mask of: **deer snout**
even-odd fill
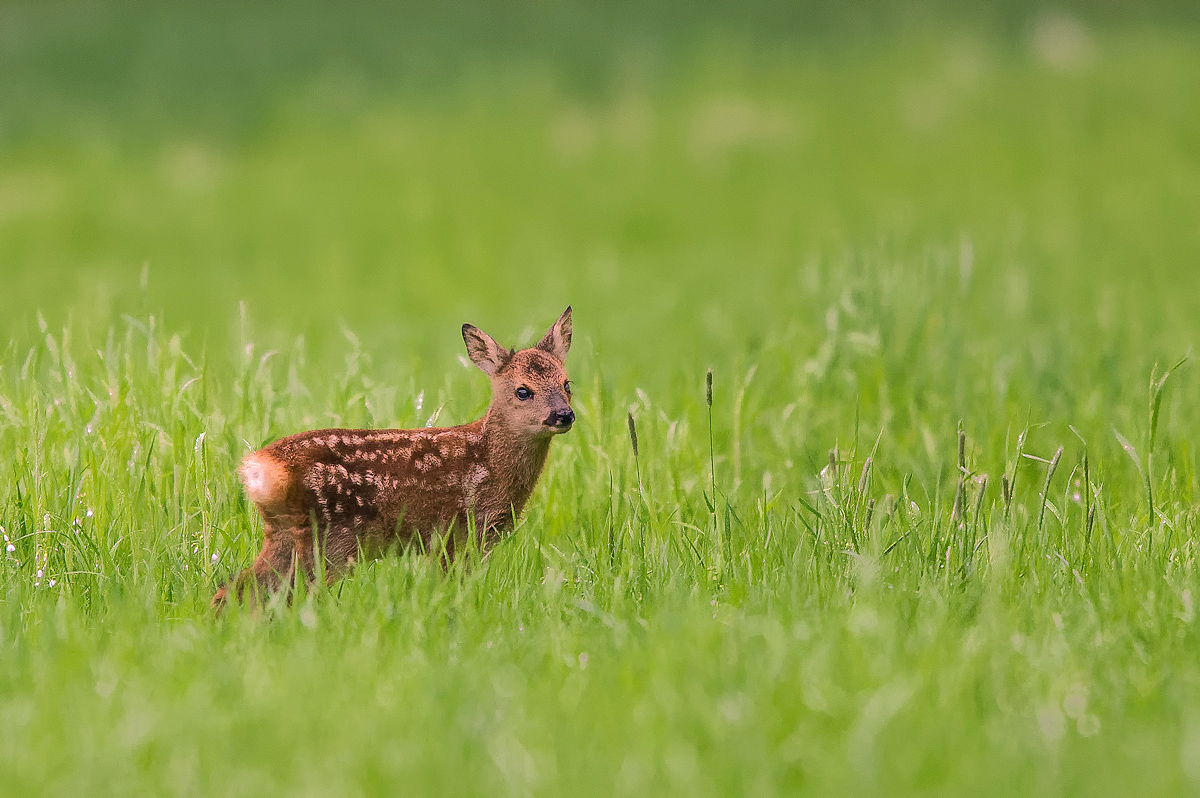
[[[544,423],[552,429],[565,431],[573,425],[576,416],[570,408],[552,411]]]

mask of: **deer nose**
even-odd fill
[[[568,427],[572,425],[575,419],[575,415],[571,409],[553,411],[547,421],[547,425],[553,427]]]

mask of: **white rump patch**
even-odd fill
[[[249,499],[256,504],[273,504],[282,498],[287,483],[286,472],[282,465],[273,458],[260,452],[248,456],[243,460],[239,473]]]

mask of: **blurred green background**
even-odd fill
[[[824,327],[822,279],[884,264],[920,280],[959,270],[964,247],[971,255],[960,299],[971,328],[1014,334],[1007,312],[1035,325],[1103,327],[1094,310],[1130,301],[1156,305],[1153,339],[1171,348],[1198,309],[1200,88],[1195,4],[1096,3],[1062,6],[919,3],[765,3],[679,4],[456,3],[441,5],[317,4],[5,3],[0,18],[0,276],[9,333],[31,330],[36,309],[59,327],[67,316],[104,328],[118,312],[158,312],[194,346],[234,341],[240,301],[260,335],[341,345],[337,324],[349,326],[380,356],[408,359],[456,350],[456,326],[466,319],[512,337],[574,302],[583,335],[639,371],[694,370],[780,330]]]

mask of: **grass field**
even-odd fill
[[[456,5],[441,7],[8,3],[0,5],[0,430],[0,757],[4,795],[734,795],[849,794],[1174,795],[1200,792],[1200,567],[1197,562],[1200,363],[1181,362],[1200,340],[1200,20],[1188,4],[964,7],[937,5]],[[233,474],[246,450],[302,428],[464,423],[487,406],[486,379],[463,365],[459,324],[470,320],[509,344],[529,344],[570,302],[575,310],[576,429],[559,440],[522,525],[486,558],[470,554],[447,572],[416,551],[363,566],[342,582],[260,616],[210,613],[214,589],[255,555],[262,531]],[[627,434],[627,413],[637,419],[638,461]]]

